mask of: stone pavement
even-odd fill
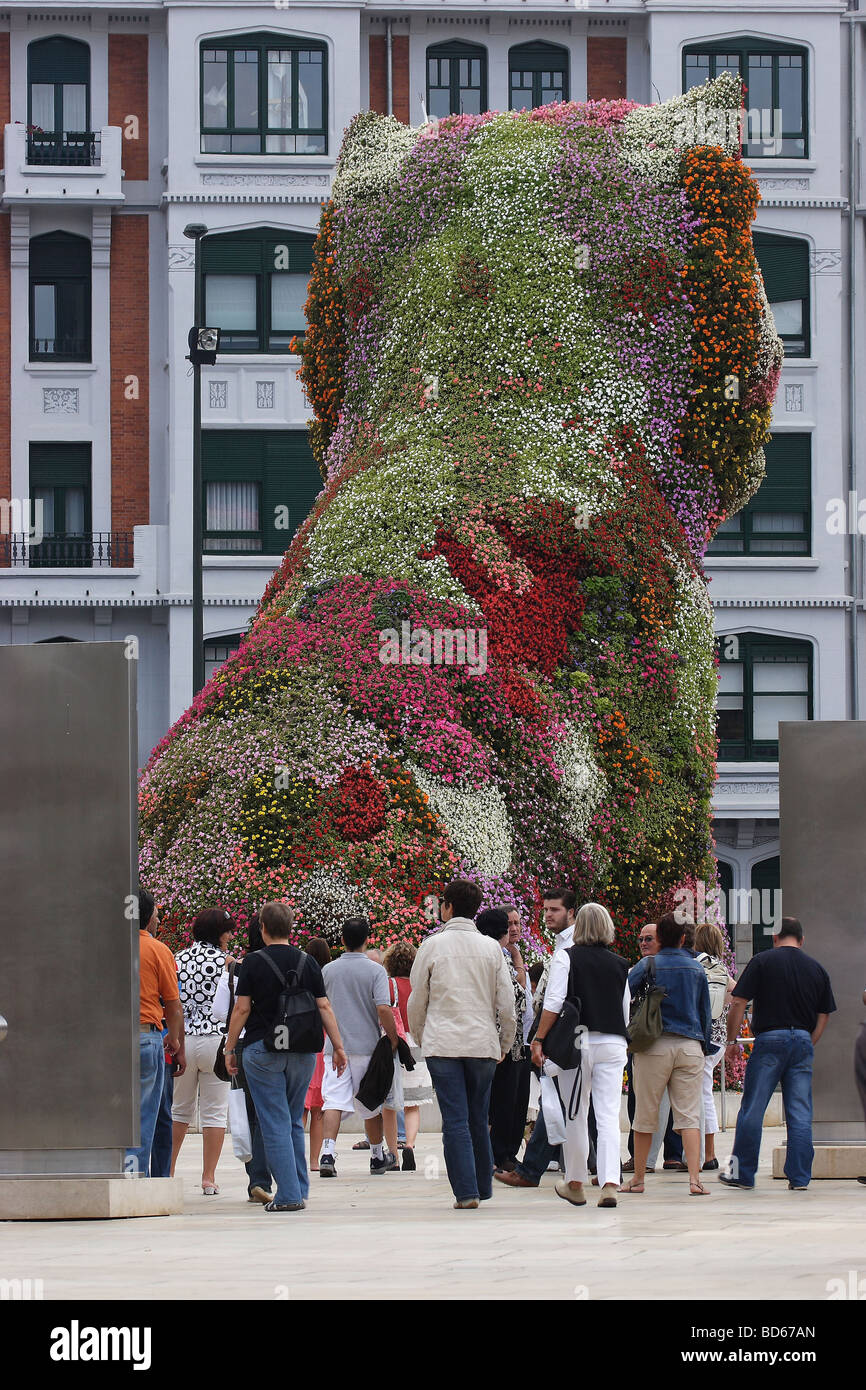
[[[226,1146],[218,1171],[221,1195],[206,1199],[199,1189],[200,1136],[188,1136],[180,1159],[186,1199],[184,1216],[114,1221],[0,1223],[0,1276],[43,1280],[44,1299],[373,1299],[610,1298],[727,1300],[827,1299],[829,1281],[866,1277],[866,1249],[863,1242],[866,1188],[852,1181],[823,1181],[798,1194],[770,1176],[771,1148],[785,1140],[783,1130],[765,1129],[761,1172],[755,1192],[726,1191],[708,1174],[709,1197],[689,1198],[686,1174],[652,1174],[644,1196],[621,1196],[618,1209],[573,1208],[555,1196],[551,1173],[537,1190],[509,1190],[496,1183],[493,1199],[474,1211],[453,1211],[437,1133],[419,1137],[418,1172],[369,1177],[369,1154],[350,1150],[354,1136],[340,1136],[337,1180],[326,1182],[313,1173],[307,1210],[294,1214],[269,1214],[247,1202],[243,1169]],[[717,1139],[720,1158],[731,1150],[731,1131]]]

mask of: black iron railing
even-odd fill
[[[47,534],[37,544],[24,533],[0,534],[0,564],[6,567],[67,568],[130,567],[134,560],[134,536],[132,532],[100,532],[81,534]]]
[[[66,336],[59,336],[52,338],[30,338],[30,360],[46,357],[74,361],[89,361],[90,355],[90,345],[87,339]]]
[[[81,167],[98,166],[101,160],[100,145],[100,132],[27,132],[27,165],[77,166]]]

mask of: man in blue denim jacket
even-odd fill
[[[643,1193],[647,1157],[665,1088],[669,1092],[676,1130],[681,1136],[689,1173],[690,1195],[709,1195],[700,1178],[700,1142],[704,1056],[711,1051],[710,1038],[712,1019],[707,977],[702,966],[683,946],[685,922],[678,922],[673,913],[661,917],[656,927],[660,948],[655,956],[645,958],[631,969],[628,982],[633,997],[641,990],[652,962],[655,968],[655,982],[667,991],[661,1005],[663,1033],[648,1050],[635,1054],[633,1062],[637,1100],[634,1127],[634,1178],[620,1190],[627,1193]]]

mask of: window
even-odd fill
[[[203,153],[316,155],[327,153],[327,53],[324,43],[269,33],[258,33],[204,44],[201,50],[201,149]]]
[[[285,552],[295,531],[307,516],[323,484],[310,447],[306,431],[263,431],[205,430],[202,437],[203,500],[204,510],[204,550],[208,553],[262,553],[276,556]]]
[[[72,39],[54,37],[33,42],[28,47],[28,127],[28,163],[89,165],[96,162],[94,137],[90,129],[90,51],[87,44]]]
[[[801,239],[759,232],[753,234],[754,248],[779,335],[784,343],[786,357],[808,357],[810,350],[810,272],[808,243]]]
[[[453,114],[482,114],[487,108],[487,51],[482,46],[456,41],[427,47],[427,109],[429,117],[443,117]]]
[[[753,954],[773,947],[773,933],[781,919],[780,857],[778,855],[754,864],[751,873],[751,913]]]
[[[89,361],[91,353],[91,245],[85,238],[59,231],[31,238],[29,250],[30,316],[30,357],[72,361]]]
[[[43,536],[41,543],[30,547],[30,565],[42,567],[89,567],[93,562],[93,538],[91,531],[91,445],[87,443],[56,443],[34,442],[30,446],[30,498],[35,505],[41,503],[41,529]]]
[[[236,652],[244,638],[245,634],[238,633],[211,639],[204,643],[204,655],[205,681],[209,680],[216,670]]]
[[[811,436],[807,434],[775,434],[765,446],[766,474],[759,490],[745,508],[722,524],[708,548],[707,555],[807,555],[811,553]]]
[[[510,108],[517,110],[542,106],[554,102],[568,101],[569,97],[569,80],[568,76],[569,60],[568,51],[560,46],[539,41],[512,47],[509,52],[509,70]]]
[[[778,723],[783,720],[806,720],[812,718],[812,655],[809,643],[777,637],[745,634],[720,638],[719,692],[717,698],[717,727],[720,761],[778,760]]]
[[[209,236],[202,241],[202,264],[207,322],[222,329],[221,350],[247,352],[287,351],[293,336],[303,334],[306,327],[304,311],[311,268],[314,237],[269,227],[250,231]]]
[[[749,158],[788,156],[802,158],[808,154],[807,113],[807,50],[768,40],[742,39],[690,47],[684,51],[683,64],[684,92],[726,71],[742,77],[746,89],[745,100],[747,127],[744,133],[743,154]]]

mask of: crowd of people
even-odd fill
[[[543,897],[544,922],[555,943],[548,957],[527,967],[521,952],[521,914],[515,903],[482,910],[479,887],[457,879],[443,891],[439,925],[419,946],[400,940],[383,952],[369,947],[370,923],[360,916],[344,921],[340,955],[316,937],[302,950],[291,943],[294,915],[286,903],[269,902],[249,921],[242,959],[227,954],[238,925],[222,908],[203,911],[193,922],[192,944],[175,956],[156,937],[158,914],[150,894],[140,892],[141,1144],[127,1154],[128,1171],[144,1176],[171,1176],[198,1104],[202,1137],[202,1194],[219,1195],[216,1172],[226,1132],[230,1090],[235,1089],[248,1126],[247,1197],[271,1213],[303,1210],[311,1172],[335,1180],[341,1123],[353,1115],[363,1122],[371,1177],[400,1171],[416,1172],[415,1149],[423,1108],[439,1102],[445,1165],[456,1209],[473,1209],[492,1197],[494,1181],[515,1189],[538,1187],[545,1171],[556,1169],[555,1194],[575,1207],[586,1205],[588,1187],[597,1187],[600,1208],[616,1207],[620,1194],[640,1195],[662,1152],[663,1168],[688,1173],[688,1195],[708,1196],[703,1174],[714,1171],[725,1186],[754,1188],[764,1115],[773,1090],[781,1084],[788,1130],[785,1175],[794,1191],[809,1186],[812,1161],[812,1057],[835,1004],[827,971],[803,950],[803,930],[797,919],[783,918],[770,950],[755,955],[735,981],[725,965],[725,938],[717,924],[686,921],[670,912],[639,931],[640,960],[634,966],[614,951],[615,926],[602,904],[577,904],[571,888],[553,887]],[[714,1071],[725,1053],[733,1061],[747,1006],[751,1005],[752,1044],[731,1158],[723,1171],[715,1152]],[[625,1076],[630,1124],[627,1160],[621,1156],[620,1110]],[[866,1052],[858,1046],[857,1075],[866,1114]]]

